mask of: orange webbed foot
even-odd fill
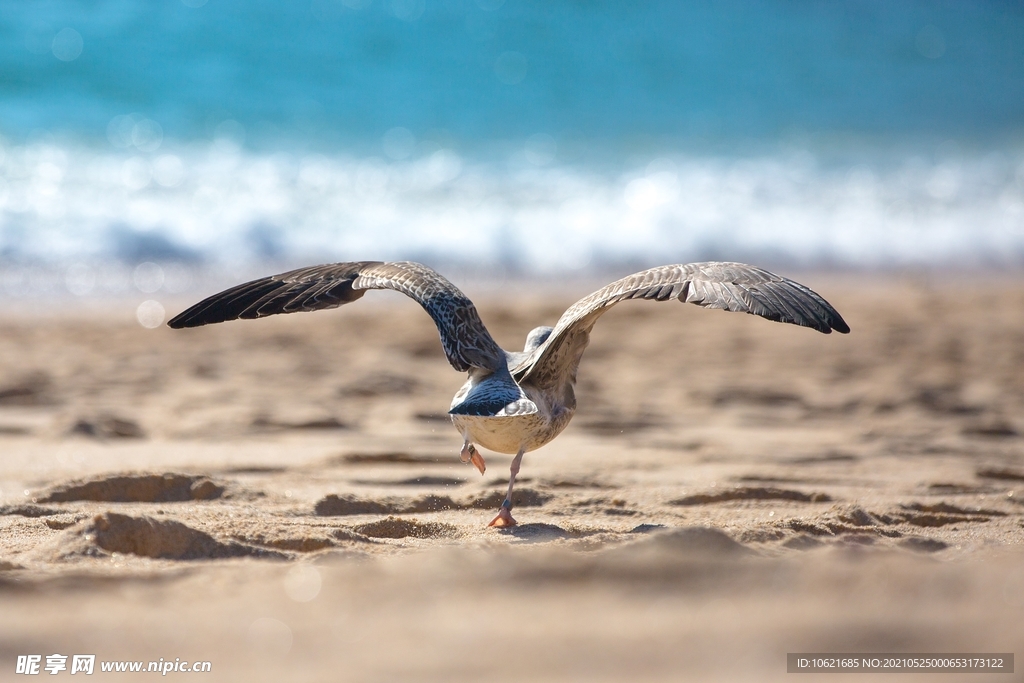
[[[509,528],[517,525],[516,521],[512,516],[509,507],[502,505],[497,516],[488,524],[488,527],[501,528]]]
[[[477,450],[474,445],[467,442],[464,446],[460,454],[460,458],[463,463],[472,463],[480,473],[482,476],[486,469],[486,464],[482,456]]]
[[[485,472],[486,468],[486,464],[483,457],[476,449],[471,447],[472,450],[470,460],[472,463],[480,473],[482,476]]]

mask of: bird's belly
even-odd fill
[[[489,450],[501,453],[516,454],[521,448],[525,451],[531,451],[541,447],[550,441],[562,431],[571,417],[571,411],[561,419],[553,420],[539,413],[523,415],[497,417],[487,416],[451,415],[454,426],[471,441]]]

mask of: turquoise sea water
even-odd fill
[[[116,0],[25,2],[3,0],[0,7],[0,256],[6,280],[24,288],[29,267],[64,273],[149,261],[184,265],[353,258],[418,258],[439,262],[474,262],[529,271],[557,272],[619,262],[648,263],[709,257],[863,266],[967,262],[1019,265],[1024,251],[1024,5],[1008,2],[533,2],[525,0],[306,0],[292,2],[204,0]]]

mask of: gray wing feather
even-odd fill
[[[704,307],[753,314],[770,320],[808,327],[827,334],[833,331],[848,333],[850,329],[838,312],[819,295],[804,285],[756,267],[738,263],[708,262],[680,265],[666,265],[635,273],[610,284],[575,303],[563,314],[546,342],[513,368],[513,376],[520,382],[528,381],[544,389],[563,381],[569,374],[574,379],[578,363],[589,340],[589,333],[599,317],[615,304],[628,299],[645,299],[659,301],[674,299]]]
[[[279,314],[335,308],[359,299],[370,289],[389,289],[403,293],[418,302],[431,317],[438,329],[446,357],[456,370],[465,371],[472,367],[494,370],[504,362],[503,352],[487,331],[471,301],[452,283],[432,269],[418,263],[365,261],[332,264],[303,268],[241,284],[205,299],[173,318],[168,324],[172,328],[193,327],[236,319],[250,319]]]

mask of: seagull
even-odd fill
[[[513,488],[525,453],[538,449],[551,441],[567,427],[577,407],[574,391],[578,368],[596,321],[614,305],[627,300],[681,301],[707,308],[749,313],[770,320],[812,328],[822,333],[851,331],[839,313],[822,297],[802,284],[753,266],[728,262],[709,262],[659,266],[624,277],[575,302],[554,325],[532,329],[521,352],[503,350],[490,335],[471,300],[452,283],[430,267],[414,262],[360,261],[306,267],[244,283],[204,299],[167,322],[172,329],[188,328],[238,319],[254,319],[272,315],[335,308],[358,300],[370,289],[396,290],[415,300],[434,319],[447,360],[456,371],[469,373],[466,381],[456,393],[447,414],[464,439],[460,458],[484,473],[487,465],[476,446],[513,456],[507,494],[489,527],[506,528],[518,524],[511,514]]]

